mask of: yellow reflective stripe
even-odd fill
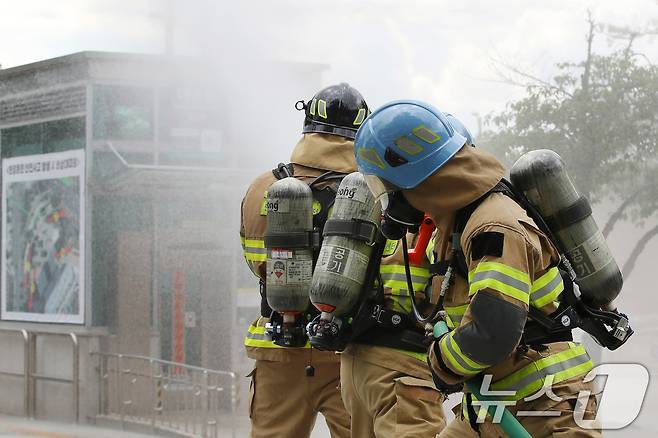
[[[268,191],[264,191],[263,198],[261,205],[259,214],[262,216],[267,216],[267,197]]]
[[[559,383],[585,373],[589,371],[593,368],[593,364],[583,346],[572,344],[572,348],[541,359],[530,364],[510,375],[498,381],[491,385],[491,390],[510,390],[516,392],[514,397],[507,397],[511,399],[519,400],[538,391],[543,387],[547,376],[553,375],[553,384]]]
[[[423,363],[427,363],[427,354],[425,353],[421,353],[415,352],[399,349],[391,349],[405,355],[419,360],[423,362]]]
[[[408,295],[405,269],[404,265],[382,265],[380,268],[380,272],[384,287],[393,291],[400,292],[404,291],[406,295]],[[410,271],[412,278],[412,285],[415,292],[420,292],[425,289],[431,277],[427,268],[410,266]]]
[[[366,111],[365,108],[361,108],[358,110],[357,117],[356,115],[354,122],[353,120],[353,125],[360,125],[362,124],[364,120],[366,115]]]
[[[384,288],[389,289],[396,292],[403,292],[401,291],[407,292],[407,282],[400,280],[385,280],[382,277],[383,281]],[[421,292],[426,288],[427,283],[423,283],[411,282],[415,292]]]
[[[497,280],[489,278],[471,284],[469,291],[469,295],[473,295],[480,290],[487,288],[494,290],[528,304],[528,294],[521,290],[515,288]]]
[[[538,279],[532,284],[530,299],[531,304],[535,307],[540,308],[557,300],[557,299],[564,290],[564,285],[558,268],[554,267]]]
[[[586,373],[593,369],[593,364],[590,359],[575,366],[565,369],[554,374],[552,384],[557,384],[578,376]],[[515,397],[509,397],[509,399],[520,400],[541,390],[545,383],[546,375],[538,380],[534,381],[516,392]]]
[[[243,246],[244,256],[247,261],[256,262],[261,262],[266,261],[267,256],[265,247],[264,240],[258,239],[241,239],[243,242]]]
[[[248,252],[245,251],[244,256],[245,257],[247,261],[256,262],[263,262],[267,260],[267,255],[265,254],[255,254]]]
[[[261,326],[255,326],[252,324],[248,327],[248,331],[246,336],[244,339],[244,345],[249,347],[268,348],[286,348],[276,344],[271,340],[267,339],[266,335],[266,331],[265,327]],[[306,345],[301,348],[311,348],[310,341],[307,341]]]
[[[248,347],[269,348],[286,348],[273,343],[273,341],[262,340],[254,339],[247,337],[245,337],[244,341],[244,345]]]
[[[244,339],[244,345],[249,347],[270,348],[285,348],[275,344],[272,340],[266,339],[266,332],[265,327],[261,326],[254,326],[252,323],[248,328],[247,336]]]
[[[327,104],[325,100],[320,99],[317,103],[317,110],[318,116],[319,116],[325,119],[327,118]]]
[[[265,334],[266,332],[265,327],[263,326],[254,326],[253,324],[250,324],[249,328],[248,326],[248,333],[253,334]]]
[[[430,264],[432,264],[436,261],[434,259],[435,257],[434,250],[435,242],[435,238],[433,235],[429,241],[426,250],[426,256]]]
[[[444,306],[444,309],[453,326],[459,326],[469,304],[466,304],[452,307],[450,306]]]
[[[399,241],[397,240],[393,240],[387,239],[383,253],[383,257],[389,256],[393,254],[397,248]]]
[[[461,350],[458,345],[454,340],[452,336],[454,332],[452,332],[440,339],[440,347],[441,351],[446,357],[451,366],[461,374],[465,376],[474,375],[489,367],[474,361],[466,356]]]
[[[244,239],[244,243],[246,247],[253,248],[265,248],[264,240],[260,239]]]
[[[497,271],[524,283],[530,284],[530,278],[528,274],[524,272],[508,266],[504,264],[495,262],[479,262],[475,269],[474,269],[469,272],[469,283],[475,274],[485,271]]]
[[[469,272],[469,295],[471,296],[485,288],[490,288],[528,304],[529,301],[530,283],[529,275],[523,272],[500,263],[492,262],[481,262],[476,268]]]
[[[386,265],[380,265],[380,273],[384,274],[386,273],[390,273],[405,274],[405,266],[396,264],[390,264]],[[412,276],[424,277],[429,279],[430,277],[429,269],[427,268],[412,266],[410,266],[410,272]]]

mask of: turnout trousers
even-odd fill
[[[324,416],[333,438],[350,438],[350,418],[343,404],[339,388],[340,378],[339,374],[340,366],[336,356],[333,361],[316,361],[315,358],[321,355],[317,351],[313,352],[314,377],[306,376],[305,369],[309,364],[310,349],[299,349],[285,361],[256,360],[255,367],[251,374],[249,413],[252,425],[251,438],[309,438],[319,412]]]
[[[442,406],[444,396],[435,388],[425,363],[418,359],[392,349],[381,347],[352,345],[341,356],[341,391],[346,408],[351,415],[352,436],[356,438],[434,438],[446,424]]]

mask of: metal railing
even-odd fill
[[[235,437],[236,430],[235,419],[237,400],[237,381],[234,372],[212,370],[199,367],[142,356],[112,353],[91,353],[100,358],[99,369],[99,403],[101,415],[117,418],[123,426],[125,422],[135,422],[143,424],[150,424],[154,433],[160,428],[206,438],[218,438],[220,427],[230,426],[231,436]]]
[[[29,418],[36,418],[37,384],[38,381],[45,381],[71,384],[73,394],[72,395],[73,413],[75,422],[79,422],[79,400],[80,394],[79,387],[80,383],[79,372],[79,346],[78,339],[75,333],[64,334],[60,333],[30,331],[23,329],[0,329],[0,332],[4,332],[15,333],[21,336],[23,341],[23,373],[4,371],[0,371],[0,376],[7,376],[19,378],[23,378],[24,395],[23,406],[25,416]],[[39,372],[37,368],[37,338],[40,336],[66,337],[71,340],[72,346],[72,370],[70,379],[46,375]]]

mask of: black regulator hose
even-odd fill
[[[402,240],[403,254],[407,286],[413,312],[415,319],[421,324],[431,323],[432,324],[438,320],[438,317],[442,307],[438,304],[435,305],[429,315],[426,316],[421,313],[416,303],[415,297],[415,293],[411,276],[408,253],[408,246],[406,236],[402,236]]]

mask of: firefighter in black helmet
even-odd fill
[[[314,95],[312,99],[307,102],[301,100],[297,102],[296,107],[299,110],[305,109],[305,116],[302,133],[324,133],[340,135],[354,140],[356,132],[368,114],[368,108],[366,102],[358,91],[345,82],[324,88]]]
[[[266,325],[271,328],[280,316],[269,307],[266,288],[262,288],[261,316],[250,325],[244,343],[249,357],[257,361],[252,372],[250,414],[252,425],[251,437],[309,437],[319,411],[325,417],[333,438],[350,438],[350,417],[344,407],[339,389],[340,359],[334,352],[312,351],[306,338],[296,347],[287,347],[268,338]],[[324,182],[312,185],[314,200],[314,226],[323,225],[342,175],[356,171],[353,141],[357,130],[368,114],[366,102],[357,90],[345,83],[323,88],[308,101],[298,100],[296,108],[305,112],[302,136],[292,153],[289,164],[280,166],[261,175],[250,186],[242,202],[240,235],[245,258],[252,272],[265,284],[267,275],[266,251],[264,237],[267,223],[266,192],[272,183],[289,175],[309,184],[319,176],[330,172],[335,178],[325,178]],[[301,325],[310,320],[308,314],[305,318],[299,318]]]

